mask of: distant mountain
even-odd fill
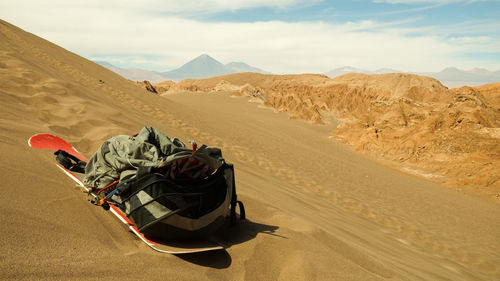
[[[253,67],[243,62],[231,62],[227,64],[224,66],[232,71],[232,73],[251,72],[266,74],[270,74],[270,73],[255,67]]]
[[[349,73],[365,73],[368,71],[361,69],[356,68],[349,66],[345,66],[343,67],[337,68],[325,73],[328,77],[333,78]]]
[[[329,77],[332,78],[349,73],[353,73],[374,74],[395,73],[397,73],[402,72],[397,70],[387,68],[383,68],[372,71],[361,69],[349,66],[345,66],[343,67],[337,68],[328,72],[324,73]]]
[[[430,72],[418,73],[416,74],[432,77],[440,81],[445,85],[449,87],[458,87],[466,85],[471,86],[475,86],[485,84],[487,83],[500,82],[500,71],[490,71],[485,69],[479,68],[475,68],[468,70],[461,70],[455,67],[448,67],[439,72]]]
[[[119,69],[119,68],[115,66],[108,62],[104,61],[93,61],[96,63],[109,69]]]
[[[230,69],[226,68],[226,66],[209,56],[205,54],[203,54],[181,66],[182,67],[166,72],[161,72],[162,76],[168,79],[176,81],[188,78],[192,78],[196,79],[229,74],[232,73]]]
[[[439,72],[407,72],[411,73],[434,78],[440,81],[444,85],[451,88],[453,87],[470,86],[474,86],[496,82],[500,82],[500,71],[491,71],[480,68],[475,68],[468,70],[461,70],[455,67],[448,67]],[[353,72],[354,73],[374,74],[395,73],[399,73],[402,71],[386,68],[382,68],[374,71],[370,71],[349,66],[344,66],[325,73],[328,77],[333,78],[345,74]]]
[[[394,73],[402,73],[402,71],[392,69],[388,68],[381,68],[376,70],[375,69],[374,74]]]
[[[147,80],[152,83],[156,83],[166,80],[162,75],[155,72],[142,69],[132,68],[128,69],[122,68],[117,67],[108,62],[102,61],[94,61],[97,63],[120,75],[125,78],[130,80],[137,81],[142,81]]]
[[[242,62],[231,62],[225,65],[206,54],[203,54],[190,61],[178,68],[171,71],[161,73],[164,78],[171,80],[178,81],[189,78],[198,79],[243,72],[269,73],[258,68],[254,67]]]
[[[490,73],[491,72],[487,70],[482,68],[474,68],[466,71],[468,71],[468,72],[477,74],[482,75],[489,75]],[[497,72],[499,72],[498,70]]]
[[[134,68],[119,68],[106,61],[94,61],[97,63],[105,67],[130,80],[137,81],[149,80],[152,83],[158,83],[162,81],[169,80],[178,81],[189,78],[198,79],[230,74],[244,72],[253,72],[267,74],[270,73],[260,69],[249,65],[243,62],[231,62],[225,65],[216,60],[208,55],[203,54],[174,70],[163,72],[158,72]]]

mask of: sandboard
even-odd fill
[[[127,226],[129,230],[137,236],[143,242],[156,251],[169,254],[185,254],[209,251],[226,249],[223,245],[215,241],[209,240],[204,240],[162,241],[148,238],[138,230],[136,226],[126,216],[120,209],[112,205],[110,205],[109,211],[123,223]],[[50,134],[35,134],[28,141],[29,146],[33,148],[47,149],[52,151],[63,150],[72,155],[86,162],[89,160],[70,144],[61,138]],[[80,186],[85,192],[89,193],[89,189],[82,183],[82,174],[75,173],[68,170],[58,163],[56,161],[55,165]]]

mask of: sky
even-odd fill
[[[348,66],[369,70],[387,68],[410,72],[423,72],[438,71],[451,66],[466,70],[473,68],[485,68],[492,71],[500,70],[500,0],[353,0],[349,1],[293,0],[268,1],[264,0],[145,0],[139,1],[117,0],[0,0],[0,18],[63,47],[88,59],[106,61],[118,67],[165,71],[175,68],[202,54],[207,54],[223,63],[240,61],[276,74],[295,73],[324,73],[339,67]]]

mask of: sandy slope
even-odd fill
[[[209,95],[190,93],[161,96],[151,94],[105,69],[0,20],[0,127],[3,133],[0,137],[2,192],[0,196],[0,279],[66,279],[235,280],[492,280],[500,278],[500,225],[499,206],[484,199],[444,188],[381,166],[327,137],[335,125],[317,126],[249,104],[246,97],[234,98],[226,92]],[[82,152],[89,155],[96,150],[102,141],[113,135],[134,133],[144,125],[153,125],[170,135],[222,147],[226,158],[235,164],[238,190],[247,207],[248,219],[222,237],[233,246],[225,251],[178,257],[155,253],[126,231],[120,223],[100,209],[86,202],[83,195],[68,178],[57,171],[50,152],[28,148],[26,141],[33,133],[44,132],[57,134],[71,142]]]

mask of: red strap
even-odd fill
[[[120,180],[116,180],[105,187],[101,189],[97,192],[97,196],[98,195],[102,192],[116,185],[119,181]]]
[[[198,143],[194,142],[192,144],[192,153],[194,156],[195,151],[196,153],[197,148],[197,144]]]

